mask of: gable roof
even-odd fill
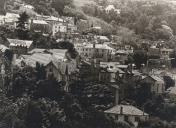
[[[10,44],[10,46],[20,46],[27,47],[28,48],[32,45],[33,41],[25,40],[11,39],[7,39]]]
[[[34,53],[34,54],[28,57],[24,60],[26,64],[32,67],[35,67],[36,66],[36,62],[37,62],[45,66],[51,62],[52,60],[52,55],[50,54],[38,53]]]
[[[97,49],[101,49],[114,50],[114,49],[110,47],[106,44],[96,44],[95,47]],[[93,48],[93,44],[88,44],[82,47],[86,48]]]
[[[48,18],[47,17],[46,21],[59,21],[59,18],[52,16]]]
[[[149,116],[147,115],[149,114],[145,113],[137,108],[131,105],[119,105],[115,106],[112,108],[105,111],[105,113],[112,114],[122,115],[120,114],[125,115],[142,116]]]
[[[45,21],[43,20],[42,20],[34,20],[30,22],[34,22],[32,23],[34,24],[47,25],[49,24]]]
[[[149,76],[154,80],[156,81],[163,82],[164,83],[163,79],[157,76],[153,75]]]
[[[10,49],[4,45],[0,44],[0,50],[1,52],[5,52],[5,50]]]
[[[104,40],[109,41],[108,37],[104,36],[97,36],[100,40]]]
[[[38,53],[42,53],[46,50],[44,49],[34,48],[36,49],[33,49],[27,53],[31,54]]]
[[[172,87],[167,90],[169,90],[169,94],[173,94],[176,95],[176,87]]]

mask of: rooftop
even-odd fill
[[[1,52],[5,52],[6,49],[10,49],[4,45],[0,44],[0,50]]]
[[[32,44],[33,41],[25,40],[12,39],[8,39],[8,40],[10,44],[10,46],[20,46],[29,48]]]
[[[33,20],[34,25],[35,24],[39,24],[46,25],[48,24],[46,21],[42,20]]]
[[[176,87],[172,87],[167,90],[169,90],[169,94],[173,94],[176,95]]]
[[[114,49],[110,47],[106,44],[97,44],[96,43],[95,48],[100,49],[114,50]],[[86,48],[93,48],[93,44],[88,44],[82,47]]]
[[[112,114],[114,114],[121,115],[119,114],[126,115],[141,116],[148,116],[148,114],[131,105],[119,105],[115,106],[112,108],[105,111],[105,113]]]
[[[153,75],[149,76],[156,81],[164,82],[163,79],[157,76]]]
[[[111,10],[115,9],[115,6],[113,5],[108,5],[105,10]]]
[[[104,40],[109,41],[109,39],[105,36],[97,36],[97,38],[101,39],[99,40]]]
[[[45,66],[51,62],[53,57],[52,56],[51,54],[37,53],[34,54],[28,57],[24,60],[26,64],[32,67],[35,67],[37,62]]]

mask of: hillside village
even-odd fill
[[[64,1],[60,0],[41,0],[37,1],[29,0],[6,0],[1,2],[0,17],[0,63],[1,69],[0,76],[0,128],[87,128],[176,128],[176,88],[175,84],[176,78],[176,22],[176,1],[172,0],[158,0],[154,1],[150,0],[92,0],[92,2],[84,2],[68,0]]]

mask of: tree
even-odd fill
[[[85,107],[87,106],[91,106],[98,110],[105,110],[112,106],[115,100],[114,99],[113,93],[109,87],[108,86],[108,85],[99,84],[95,83],[90,83],[86,84],[81,82],[80,83],[76,83],[76,85],[74,84],[71,85],[71,91],[74,95],[80,99],[81,104]]]
[[[73,7],[73,0],[63,0],[65,1],[61,0],[54,0],[52,4],[52,7],[60,14],[58,15],[63,15],[63,11],[66,6]]]
[[[171,87],[174,87],[175,85],[175,81],[169,76],[163,76],[163,77],[165,84],[165,88],[166,90]]]
[[[7,71],[11,71],[11,69],[13,58],[13,52],[11,50],[7,49],[6,49],[4,53],[4,57],[3,55],[4,59],[5,64],[4,62],[6,70]]]
[[[133,56],[134,62],[137,68],[140,69],[142,65],[143,64],[147,64],[147,57],[148,59],[147,54],[145,51],[136,51]]]
[[[20,16],[17,22],[17,35],[19,39],[25,39],[23,40],[28,39],[28,31],[27,26],[28,22],[27,24],[29,17],[26,13],[27,12],[22,12],[24,13],[20,14]]]
[[[78,55],[78,53],[75,48],[74,45],[75,44],[73,44],[68,41],[63,41],[59,42],[59,47],[63,49],[67,49],[69,54],[70,54],[71,58],[75,59]]]
[[[0,14],[5,15],[6,13],[6,0],[1,0],[0,3]]]
[[[145,15],[141,15],[137,21],[135,25],[135,30],[136,34],[140,34],[144,33],[145,29],[148,27],[149,23],[149,18],[144,14]]]

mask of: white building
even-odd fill
[[[16,21],[17,23],[19,16],[20,18],[19,14],[13,13],[6,13],[6,15],[4,16],[1,15],[0,18],[0,23],[1,25],[4,24],[11,28],[16,28]]]
[[[106,13],[109,13],[113,11],[117,13],[118,14],[120,14],[120,9],[116,9],[114,5],[108,5],[105,9]]]
[[[125,73],[124,71],[119,68],[118,67],[119,63],[117,62],[100,62],[100,67],[101,69],[99,73],[99,80],[100,82],[111,83],[115,83],[118,79],[118,78],[122,77]]]
[[[66,33],[67,31],[67,26],[62,23],[57,22],[53,24],[52,27],[52,31],[53,37],[56,33],[60,32],[61,33]]]
[[[63,24],[66,22],[61,18],[59,18],[57,17],[52,16],[44,20],[47,22],[47,23],[51,25],[52,29],[52,34],[53,36],[57,33],[59,32],[64,33],[68,32],[67,31],[67,25]]]
[[[114,49],[110,47],[106,44],[88,44],[86,45],[77,46],[76,48],[77,50],[81,56],[86,58],[89,59],[93,58],[96,59],[100,59],[102,61],[109,61],[107,60],[111,59],[111,54],[113,53]]]
[[[112,108],[105,111],[105,115],[106,114],[111,117],[117,120],[118,121],[124,121],[132,125],[134,126],[132,127],[138,127],[138,124],[140,120],[143,121],[144,121],[148,120],[149,116],[148,114],[144,112],[133,106],[129,105],[119,105],[115,106]]]
[[[8,39],[9,44],[9,48],[13,51],[14,54],[26,54],[32,47],[33,41],[28,40],[24,40],[12,39]]]

